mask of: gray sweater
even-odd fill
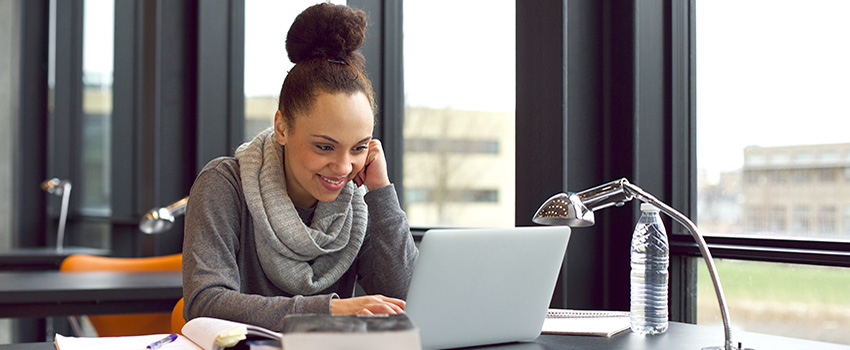
[[[355,282],[368,294],[379,294],[402,299],[406,298],[414,263],[418,255],[405,214],[400,207],[393,184],[372,190],[364,196],[368,209],[368,225],[364,242],[353,264],[334,285],[316,295],[306,296],[292,294],[275,286],[264,273],[257,256],[252,218],[243,195],[238,163],[233,157],[220,157],[209,162],[198,176],[190,192],[190,199],[186,210],[183,255],[183,272],[184,318],[188,320],[200,316],[214,317],[252,324],[278,331],[282,330],[283,318],[288,313],[329,313],[331,298],[354,296]]]

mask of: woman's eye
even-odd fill
[[[366,145],[360,145],[362,146],[358,146],[353,149],[357,152],[363,152],[368,150],[368,146]]]
[[[332,151],[333,149],[333,147],[332,146],[324,145],[316,145],[317,149],[318,149],[321,151]]]

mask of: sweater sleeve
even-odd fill
[[[419,253],[414,243],[406,216],[399,203],[394,186],[391,184],[368,192],[365,197],[369,213],[369,219],[366,238],[361,249],[358,265],[358,282],[367,294],[381,294],[392,297],[405,299],[407,295],[414,265]]]
[[[183,272],[184,320],[203,316],[220,318],[257,325],[278,331],[282,329],[283,316],[290,313],[330,313],[330,300],[338,296],[331,294],[311,296],[288,296],[271,286],[261,268],[255,265],[239,266],[252,259],[245,256],[256,253],[247,247],[254,247],[253,242],[239,242],[247,236],[244,231],[253,227],[246,224],[249,220],[238,176],[238,165],[213,160],[198,176],[191,190],[186,212],[183,254]]]

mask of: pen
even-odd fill
[[[178,334],[170,334],[170,335],[162,339],[152,343],[147,346],[146,348],[152,350],[158,349],[162,347],[164,345],[173,342],[178,338]]]

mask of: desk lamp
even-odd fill
[[[165,207],[151,210],[142,217],[139,224],[139,229],[146,234],[159,234],[171,228],[177,216],[184,215],[189,196],[187,196]]]
[[[685,216],[647,192],[625,179],[621,178],[578,193],[560,193],[549,198],[537,211],[532,220],[536,224],[551,225],[564,225],[574,227],[585,227],[593,225],[595,221],[594,211],[612,206],[620,206],[634,198],[652,204],[687,228],[695,239],[708,268],[720,308],[725,336],[725,342],[723,346],[706,347],[702,350],[735,350],[732,346],[728,307],[725,298],[713,260],[704,239],[693,222]],[[741,349],[740,342],[737,349]]]
[[[64,238],[70,194],[72,186],[71,182],[67,180],[61,180],[57,178],[52,178],[45,181],[40,184],[41,189],[52,195],[62,196],[61,208],[59,222],[57,230],[56,249],[58,251],[62,251],[64,246]]]

